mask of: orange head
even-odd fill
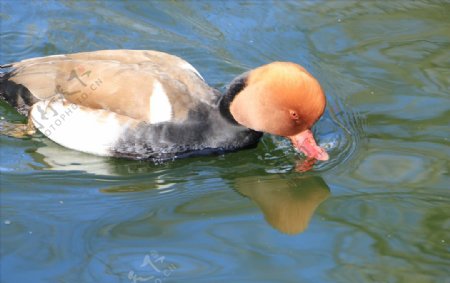
[[[310,129],[323,113],[326,105],[326,99],[323,91],[318,81],[301,66],[290,62],[273,62],[250,71],[247,76],[245,86],[234,98],[230,106],[230,113],[238,123],[254,130],[290,138],[295,147],[310,157],[321,160],[329,159],[327,153],[315,144],[309,146],[312,135]]]

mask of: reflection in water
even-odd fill
[[[289,234],[295,234],[303,232],[306,228],[315,210],[330,194],[329,187],[320,176],[296,175],[272,174],[236,178],[232,183],[233,188],[238,192],[254,201],[262,211],[267,222],[279,231]],[[160,194],[175,190],[174,185],[190,181],[187,173],[179,178],[165,178],[160,174],[159,168],[143,162],[125,161],[125,164],[106,158],[83,154],[63,148],[48,142],[47,146],[39,147],[33,155],[36,161],[45,164],[50,170],[67,171],[78,170],[93,174],[113,177],[129,173],[145,173],[145,180],[110,186],[99,190],[104,193],[116,193],[139,192],[151,190],[158,190]],[[224,174],[223,178],[228,179]]]
[[[237,191],[253,200],[260,208],[264,215],[267,222],[280,231],[289,234],[296,234],[302,232],[306,229],[311,218],[315,210],[330,194],[328,186],[322,178],[317,176],[304,176],[292,179],[267,177],[246,177],[235,180],[234,184]]]
[[[43,164],[48,170],[78,171],[85,171],[85,172],[97,175],[113,175],[112,169],[106,161],[106,158],[65,149],[64,148],[45,138],[41,138],[41,142],[45,145],[37,147],[36,151],[32,155],[36,162]]]

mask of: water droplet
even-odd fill
[[[339,18],[336,20],[340,23],[342,20]]]
[[[62,204],[65,202],[61,200],[60,199],[59,203]]]
[[[6,220],[5,219],[4,224],[8,225],[12,223],[11,222],[10,220]]]
[[[30,234],[30,235],[34,233],[31,231],[29,231],[28,234]]]

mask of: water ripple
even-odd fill
[[[449,213],[442,213],[446,206],[447,198],[445,194],[440,195],[400,193],[388,193],[374,194],[366,194],[336,197],[326,203],[320,214],[328,220],[341,226],[340,233],[336,236],[333,254],[336,262],[352,268],[334,269],[332,275],[341,278],[361,278],[358,280],[351,280],[346,282],[359,282],[372,273],[377,274],[388,274],[395,277],[402,277],[411,279],[416,276],[424,276],[425,282],[431,278],[438,281],[446,276],[448,236],[444,231],[438,228],[450,219],[441,216]],[[400,270],[394,265],[385,265],[379,260],[388,260],[402,266]],[[407,270],[411,276],[405,276],[402,270]],[[434,274],[431,277],[423,274]],[[377,255],[383,255],[382,259]],[[417,269],[419,263],[421,269]]]
[[[37,35],[33,33],[21,32],[0,32],[1,49],[1,53],[2,60],[1,64],[17,61],[20,58],[26,58],[28,54],[31,54],[36,49],[38,44],[41,39]]]
[[[313,132],[320,146],[324,147],[330,155],[330,160],[323,162],[317,162],[310,173],[319,173],[328,171],[337,167],[346,168],[347,161],[351,159],[357,151],[365,142],[366,135],[363,128],[364,120],[359,114],[350,109],[338,98],[330,98],[328,104],[328,108],[324,115],[313,128]],[[265,153],[259,158],[268,166],[267,173],[286,173],[295,169],[295,164],[301,163],[304,157],[293,149],[289,142],[285,139],[274,137],[264,137],[263,144],[265,148]]]

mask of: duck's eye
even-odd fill
[[[296,120],[298,120],[300,118],[297,112],[293,110],[289,110],[290,115],[291,119]]]

